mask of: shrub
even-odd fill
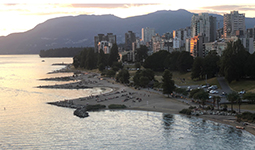
[[[255,122],[255,113],[247,112],[245,112],[239,115],[237,115],[237,121],[244,121],[251,122]]]
[[[228,106],[225,104],[224,103],[223,110],[223,111],[227,111]]]
[[[190,106],[189,109],[195,109],[197,107],[195,106]]]
[[[88,110],[86,111],[94,111],[106,108],[106,106],[105,105],[97,104],[95,105],[87,105],[86,109]]]
[[[191,115],[191,110],[189,109],[183,109],[178,113],[189,115]]]
[[[123,109],[128,108],[124,105],[118,104],[112,104],[107,107],[110,109]]]

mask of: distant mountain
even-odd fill
[[[141,28],[146,27],[150,27],[155,29],[156,33],[162,34],[167,32],[171,32],[176,29],[183,28],[190,26],[191,18],[193,14],[185,10],[178,10],[176,11],[157,11],[157,12],[145,15],[127,18],[123,19],[112,15],[102,15],[98,16],[94,15],[88,15],[72,16],[56,18],[48,20],[45,22],[38,25],[34,28],[26,32],[21,33],[17,33],[11,34],[5,37],[0,37],[0,54],[39,54],[40,50],[44,50],[56,48],[69,47],[89,47],[93,46],[94,42],[94,36],[101,33],[103,34],[110,33],[117,35],[117,43],[124,43],[124,36],[127,31],[134,31],[139,38],[141,32]],[[255,24],[255,18],[247,18],[246,21],[247,28],[252,28]],[[224,20],[222,16],[213,14],[220,20]]]

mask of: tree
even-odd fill
[[[241,42],[239,38],[236,42],[230,42],[227,44],[227,48],[223,51],[223,54],[220,61],[220,69],[221,75],[222,73],[230,84],[233,80],[239,81],[238,80],[244,76],[245,76],[245,73],[244,69],[245,63],[249,54],[244,48],[242,43]]]
[[[117,73],[113,70],[107,70],[106,75],[108,77],[114,77],[116,74]]]
[[[73,64],[75,68],[81,67],[80,66],[80,55],[75,55],[77,56],[73,57]]]
[[[174,90],[174,92],[181,94],[185,96],[189,95],[188,94],[188,91],[184,88],[177,88],[177,86]]]
[[[203,109],[206,101],[209,97],[209,96],[208,92],[206,92],[203,90],[199,90],[199,92],[195,93],[193,96],[194,99],[199,99],[200,100],[203,107]]]
[[[191,78],[193,79],[197,78],[199,79],[203,78],[204,74],[204,70],[203,72],[205,66],[204,65],[204,59],[200,57],[196,57],[194,60],[192,68]]]
[[[250,55],[249,55],[245,64],[245,71],[246,75],[254,79],[255,77],[255,66],[254,68],[255,64],[255,53],[254,53]]]
[[[112,67],[113,70],[116,71],[117,71],[123,68],[123,66],[121,62],[113,62]]]
[[[150,69],[146,69],[144,70],[138,70],[134,76],[133,79],[135,85],[138,86],[145,87],[150,83],[148,82],[153,81],[155,80],[154,76],[155,76],[153,71]]]
[[[220,96],[216,96],[216,100],[218,108],[219,111],[219,104],[221,100],[221,97]]]
[[[145,76],[141,76],[140,78],[140,82],[139,83],[141,87],[146,87],[149,83],[150,82],[149,78]]]
[[[95,68],[96,68],[96,61],[97,63],[96,59],[97,60],[95,56],[94,49],[90,48],[86,51],[88,51],[86,57],[85,64],[84,68],[85,66],[85,69],[87,69],[91,70]]]
[[[163,90],[163,94],[168,94],[168,98],[170,93],[171,94],[175,88],[174,81],[172,79],[172,73],[168,70],[166,69],[164,72],[162,78],[163,76],[162,82],[163,82],[162,86]]]
[[[177,71],[178,70],[177,61],[181,53],[182,52],[176,51],[174,51],[168,55],[165,62],[166,66],[166,68],[167,68],[172,71]]]
[[[227,99],[230,103],[231,101],[231,110],[233,113],[233,103],[236,102],[237,102],[237,101],[240,97],[238,93],[236,92],[232,92],[228,94],[227,95]]]
[[[193,98],[194,94],[195,94],[203,90],[204,89],[192,89],[194,90],[190,91],[189,98]]]
[[[111,66],[112,66],[113,62],[117,62],[118,61],[120,57],[119,58],[118,48],[117,44],[113,44],[112,48],[111,49],[108,61],[108,65]]]
[[[99,54],[98,55],[98,60],[97,64],[100,71],[103,71],[101,70],[105,68],[105,66],[107,66],[106,60],[106,56],[102,49],[101,49]]]
[[[141,68],[141,63],[140,62],[136,62],[135,64],[135,68]]]
[[[118,82],[125,83],[129,83],[130,74],[129,74],[128,70],[124,69],[122,69],[118,74],[116,77],[116,81]]]
[[[139,62],[143,62],[143,60],[145,60],[148,56],[148,52],[147,54],[148,50],[148,49],[145,45],[141,45],[139,49],[136,50],[136,61]]]
[[[189,68],[190,70],[192,67],[193,62],[193,58],[190,54],[189,52],[183,51],[182,51],[179,56],[177,62],[177,67],[180,72],[187,72]]]
[[[154,71],[163,71],[165,68],[165,64],[167,57],[170,53],[164,50],[160,50],[162,51],[157,52],[146,58],[144,63],[143,66],[148,69],[152,69]]]
[[[218,62],[220,61],[220,56],[218,56],[216,51],[210,51],[206,56],[204,59],[204,66],[203,71],[206,76],[207,74],[207,78],[211,78],[215,76],[215,75],[219,70]]]
[[[236,101],[239,107],[239,114],[240,112],[240,107],[242,103],[242,100],[240,96],[239,95],[236,97]]]

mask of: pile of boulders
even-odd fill
[[[78,108],[74,111],[74,115],[79,116],[77,117],[84,118],[89,116],[89,115],[87,111],[86,107],[82,107],[84,108]]]
[[[197,116],[200,115],[217,115],[230,116],[234,116],[237,114],[235,113],[226,112],[222,111],[218,111],[206,110],[196,110],[194,109],[191,113],[191,115]]]

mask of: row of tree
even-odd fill
[[[238,93],[233,91],[233,92],[230,93],[226,95],[227,100],[231,103],[231,110],[233,113],[233,104],[238,104],[239,108],[239,113],[240,111],[240,107],[243,102],[242,100],[249,100],[251,104],[255,102],[255,93],[247,93],[245,94],[241,97]],[[189,97],[192,98],[200,100],[201,103],[203,107],[206,103],[206,99],[207,100],[209,99],[209,95],[208,92],[207,92],[202,89],[195,89],[190,92]],[[221,100],[221,97],[219,96],[214,96],[212,97],[214,106],[216,101],[219,110],[219,104]]]
[[[211,78],[213,77],[218,73],[219,73],[224,76],[225,76],[226,80],[230,83],[235,80],[237,81],[243,78],[246,78],[255,79],[255,53],[251,54],[247,51],[245,49],[242,44],[240,40],[235,41],[237,42],[229,42],[221,57],[217,55],[216,51],[212,51],[204,58],[198,57],[194,59],[194,61],[192,69],[192,73],[191,75],[192,79],[204,79],[207,74],[207,78]]]
[[[153,54],[145,59],[145,61],[143,65],[145,68],[149,68],[153,70],[154,71],[163,71],[166,69],[173,71],[187,72],[188,70],[192,68],[193,61],[193,57],[191,56],[189,52],[183,51],[182,52],[176,51],[170,53],[167,51],[165,51],[163,50]]]
[[[220,72],[219,71],[219,65],[218,65],[220,58],[221,57],[217,55],[216,51],[210,51],[207,56],[203,58],[201,57],[196,57],[194,60],[194,62],[192,68],[191,78],[194,79],[204,79],[206,75],[208,79],[209,78],[215,77],[216,73]]]
[[[223,52],[223,54],[220,61],[220,73],[225,76],[225,77],[229,83],[235,80],[237,81],[242,78],[247,78],[247,77],[255,79],[255,67],[254,69],[255,64],[255,53],[251,54],[247,51],[245,49],[243,46],[243,45],[240,40],[240,39],[235,42],[229,42],[226,49]]]
[[[64,48],[60,48],[45,50],[41,50],[39,54],[40,57],[73,57],[80,53],[84,48],[85,47],[62,47]]]
[[[110,67],[115,63],[113,62],[118,62],[119,59],[118,48],[117,44],[113,44],[112,48],[111,49],[110,54],[106,54],[102,51],[104,50],[100,50],[100,53],[95,53],[94,48],[86,48],[73,58],[73,64],[75,68],[82,68],[91,70],[94,69],[98,68],[101,71],[105,69],[105,67],[109,66]]]

